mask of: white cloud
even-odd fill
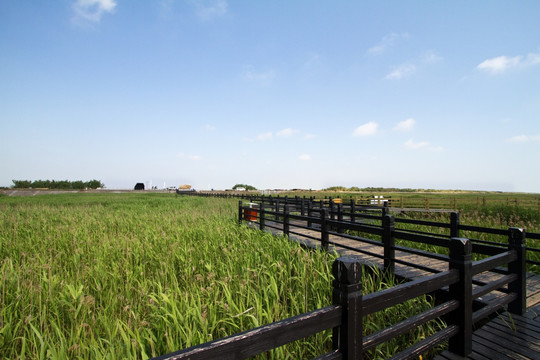
[[[282,130],[278,132],[277,131],[277,136],[282,137],[289,137],[293,135],[293,134],[298,132],[298,130],[296,130],[289,128],[287,128]]]
[[[540,64],[540,52],[538,53],[534,53],[528,54],[525,58],[523,62],[525,66]]]
[[[206,126],[204,127],[206,131],[215,131],[216,129],[217,128],[211,125],[207,124],[208,125],[204,125]]]
[[[406,147],[410,149],[420,149],[429,146],[429,143],[427,142],[415,142],[411,139],[410,139],[405,143],[405,147]]]
[[[432,50],[428,50],[423,54],[421,58],[421,62],[427,64],[432,64],[442,60],[442,57]]]
[[[264,141],[264,140],[268,140],[273,138],[273,136],[272,132],[265,132],[267,133],[260,134],[257,136],[257,140]]]
[[[77,0],[73,5],[73,9],[75,13],[76,18],[83,19],[94,22],[99,22],[103,14],[108,13],[113,13],[115,8],[117,4],[114,0]]]
[[[486,71],[490,73],[501,73],[512,67],[517,66],[521,60],[521,56],[518,56],[510,58],[506,56],[501,56],[486,60],[479,64],[477,67],[479,70]]]
[[[509,138],[506,140],[507,142],[516,143],[535,142],[539,142],[540,140],[540,134],[538,135],[520,135]]]
[[[357,137],[362,136],[368,136],[376,134],[378,129],[378,124],[374,122],[369,122],[356,128],[353,132],[353,136]]]
[[[264,71],[256,71],[249,65],[245,70],[242,76],[246,81],[257,83],[261,85],[268,85],[273,81],[276,76],[276,72],[272,69]]]
[[[196,9],[197,15],[201,20],[205,21],[209,21],[219,17],[223,16],[227,13],[228,9],[228,5],[227,1],[223,0],[219,0],[207,1],[200,0],[195,2]]]
[[[175,156],[180,159],[187,159],[197,161],[202,159],[202,157],[198,155],[187,155],[182,152],[179,153]]]
[[[499,56],[494,58],[488,59],[484,61],[477,66],[477,69],[493,74],[499,74],[513,68],[522,68],[536,65],[540,64],[540,52],[538,53],[531,53],[524,56],[520,55],[513,57],[503,56]]]
[[[307,161],[311,160],[311,156],[308,154],[303,154],[299,156],[299,160],[306,161]]]
[[[416,122],[413,118],[409,118],[409,119],[399,122],[394,128],[394,130],[403,131],[408,131],[412,130],[412,129],[416,123]]]
[[[404,144],[406,148],[414,150],[421,149],[426,149],[430,151],[442,151],[444,147],[440,146],[433,146],[428,142],[423,141],[421,142],[415,142],[411,139],[410,139]]]
[[[406,33],[401,33],[399,34],[395,33],[391,33],[391,34],[384,36],[382,40],[377,44],[369,49],[368,49],[367,53],[377,55],[384,52],[389,48],[393,46],[397,40],[404,39],[408,38],[410,36]]]
[[[398,80],[410,75],[416,70],[416,66],[413,64],[404,64],[394,68],[394,70],[387,74],[385,78],[387,79],[394,80]]]
[[[306,135],[305,133],[304,139],[308,140],[316,138],[316,135],[315,134],[307,133]]]

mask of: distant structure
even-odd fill
[[[134,190],[145,190],[145,186],[144,183],[136,183],[135,188],[134,186]]]
[[[182,194],[188,192],[194,192],[195,190],[192,186],[187,184],[182,184],[184,185],[180,185],[176,190],[177,195],[178,194]]]

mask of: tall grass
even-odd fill
[[[331,265],[335,255],[322,252],[307,252],[285,239],[236,225],[236,200],[157,195],[120,194],[94,195],[77,194],[16,198],[0,197],[0,357],[14,359],[144,359],[198,344],[329,305],[331,301]],[[261,358],[282,359],[312,358],[330,349],[330,330],[265,354]],[[366,331],[371,332],[397,319],[403,319],[432,305],[431,299],[420,298],[366,321]],[[421,339],[441,324],[435,323],[408,336],[380,346],[371,354],[375,358],[385,358],[412,341]],[[366,294],[394,283],[392,279],[380,276],[364,278]]]

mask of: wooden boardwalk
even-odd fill
[[[357,257],[364,265],[382,267],[383,247],[365,243],[335,235],[330,235],[329,240],[331,245],[330,250],[334,250],[341,255],[351,255]],[[441,272],[448,270],[448,263],[440,260],[433,259],[396,250],[396,260],[402,260],[436,270]],[[293,241],[300,243],[304,246],[312,248],[316,248],[320,247],[320,241],[308,237],[320,238],[320,231],[294,227],[291,221],[289,238]],[[527,273],[527,307],[530,308],[540,304],[540,275],[531,273]],[[434,273],[427,271],[396,263],[395,272],[397,277],[411,281]],[[473,280],[486,281],[494,281],[503,275],[491,272],[487,272],[475,276]],[[266,221],[265,230],[273,233],[276,235],[283,235],[283,231],[280,228],[282,224]],[[480,301],[485,300],[490,300],[498,294],[502,296],[502,293],[492,292],[483,298],[479,298]],[[351,248],[355,248],[355,250],[344,249],[339,245],[344,245]],[[378,257],[367,254],[365,252],[376,254],[381,257]],[[251,223],[255,228],[257,224]]]
[[[466,359],[482,360],[491,359],[500,359],[504,360],[517,359],[532,359],[536,360],[540,359],[540,304],[534,307],[529,308],[525,316],[511,315],[505,313],[492,320],[474,332],[472,340],[472,353]],[[435,358],[435,360],[455,360],[463,358],[447,351],[445,351]]]
[[[493,319],[475,331],[473,335],[473,353],[465,359],[481,360],[494,359],[540,359],[540,276],[532,273],[527,273],[527,313],[523,316],[504,313]],[[383,247],[365,243],[335,235],[329,235],[329,241],[331,245],[330,250],[334,250],[341,255],[352,255],[356,257],[364,264],[372,266],[382,267]],[[312,248],[320,248],[320,241],[311,238],[320,238],[320,231],[295,227],[291,221],[289,239],[300,243],[304,246]],[[440,271],[448,270],[448,262],[429,258],[400,251],[396,251],[396,260],[402,260]],[[395,269],[396,276],[410,281],[433,273],[397,263]],[[281,224],[267,221],[264,229],[278,235],[283,235]],[[503,276],[492,272],[487,272],[475,276],[474,280],[491,281]],[[436,356],[435,360],[449,360],[464,359],[448,351]],[[499,295],[495,292],[477,300],[488,301]],[[355,249],[343,249],[342,245]],[[256,227],[258,224],[252,222],[251,226]]]

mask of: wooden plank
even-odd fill
[[[504,340],[507,340],[518,346],[522,346],[530,348],[536,351],[540,351],[540,339],[530,336],[524,334],[513,330],[507,327],[500,327],[496,324],[492,324],[491,322],[482,327],[482,330],[490,333]]]
[[[511,360],[516,358],[511,356],[505,352],[505,350],[499,347],[495,343],[495,345],[481,341],[478,340],[482,340],[474,336],[473,336],[473,352],[482,354],[489,359],[498,360]],[[518,358],[519,360],[522,358]]]
[[[540,322],[528,319],[524,317],[517,315],[512,314],[510,317],[508,313],[500,314],[500,318],[507,322],[507,323],[511,323],[513,322],[520,325],[521,326],[529,328],[534,331],[540,332]]]
[[[447,350],[435,357],[434,360],[463,360],[464,358],[451,352]],[[474,351],[474,342],[473,344],[473,350],[472,354],[467,357],[466,359],[479,360],[491,360],[491,359],[485,356],[480,353]]]
[[[520,327],[516,327],[515,329],[509,327],[508,325],[499,323],[494,321],[492,321],[484,326],[491,328],[495,330],[504,331],[508,330],[512,331],[512,336],[520,339],[532,342],[534,346],[540,346],[540,344],[536,343],[540,341],[540,333],[535,332],[525,328]]]
[[[538,357],[538,352],[530,348],[530,344],[526,342],[522,344],[518,344],[508,339],[512,337],[511,333],[507,333],[507,337],[498,336],[481,328],[474,333],[476,338],[481,338],[505,349],[504,353],[509,354],[518,354],[533,359]]]
[[[274,323],[219,339],[186,349],[178,351],[155,358],[157,360],[189,359],[193,360],[216,359],[244,359],[278,347],[303,338],[327,329],[335,327],[341,324],[342,311],[340,307],[333,306],[330,306],[283,320]]]
[[[420,280],[417,280],[401,284],[388,289],[365,295],[363,299],[363,314],[365,315],[370,314],[395,305],[407,300],[436,290],[443,286],[456,282],[459,275],[455,269],[449,272],[433,275]]]
[[[440,317],[449,312],[456,309],[458,305],[457,300],[453,300],[442,304],[420,314],[386,328],[368,336],[364,337],[364,341],[363,345],[365,350],[368,350],[399,335],[403,334],[412,329],[418,327],[418,326],[436,318]]]
[[[394,360],[409,359],[414,357],[418,357],[449,338],[456,335],[458,331],[457,326],[451,325],[444,329],[411,346],[405,350],[389,359]]]

